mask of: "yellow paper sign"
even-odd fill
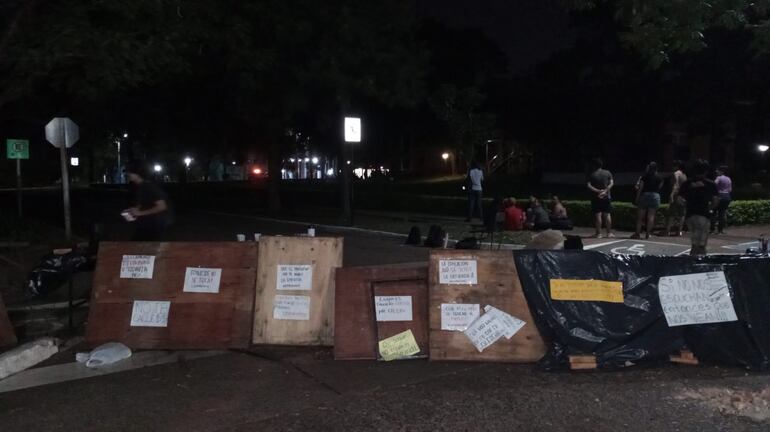
[[[380,354],[383,360],[389,361],[419,353],[420,349],[415,339],[411,330],[406,330],[406,331],[380,341],[378,342]]]
[[[550,284],[551,299],[556,300],[581,301],[599,301],[615,303],[624,303],[623,286],[621,281],[580,280],[551,279]]]

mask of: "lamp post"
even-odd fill
[[[349,225],[354,225],[354,196],[352,176],[350,174],[350,168],[354,167],[354,146],[351,144],[351,157],[347,164],[351,167],[343,171],[343,179],[346,199],[343,204],[343,211]],[[362,130],[360,117],[354,117],[346,116],[344,119],[344,142],[353,144],[361,142]],[[345,154],[343,146],[343,155]]]
[[[766,144],[759,144],[756,148],[761,152],[762,156],[762,172],[765,172],[766,168],[765,169],[766,162],[765,157],[766,159],[766,153],[770,147]]]
[[[191,164],[193,160],[190,156],[186,156],[183,160],[185,167],[185,175],[184,179],[186,183],[189,179],[189,169]]]

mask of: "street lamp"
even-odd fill
[[[758,150],[764,154],[769,148],[770,150],[770,146],[769,146],[765,144],[761,144],[757,146]]]
[[[312,163],[314,164],[318,164],[319,159],[317,158],[319,157],[313,157],[312,159]]]
[[[351,117],[345,116],[343,125],[344,137],[344,143],[360,143],[362,134],[362,124],[360,117]],[[354,223],[354,195],[352,178],[349,174],[349,169],[344,171],[343,179],[346,190],[347,199],[344,205],[344,212],[348,219],[349,224],[352,226]],[[351,159],[347,163],[349,166],[354,160],[354,146],[351,146]],[[343,156],[345,153],[343,145]]]
[[[154,170],[154,172],[158,173],[162,172],[162,166],[159,164],[155,164],[153,168]]]
[[[184,158],[183,161],[187,169],[188,168],[189,168],[193,159],[190,157],[188,156]]]
[[[448,160],[449,156],[449,154],[445,152],[445,153],[442,154],[441,157],[444,161]]]

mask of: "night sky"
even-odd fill
[[[554,52],[570,46],[574,38],[574,33],[570,28],[568,13],[560,1],[556,0],[418,0],[418,10],[421,15],[436,19],[450,26],[460,28],[480,28],[497,43],[509,59],[509,65],[512,72],[523,72],[547,58]]]

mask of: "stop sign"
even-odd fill
[[[79,127],[71,119],[64,117],[55,117],[45,127],[45,132],[46,140],[51,143],[54,147],[59,148],[64,146],[68,148],[72,147],[79,139]]]

